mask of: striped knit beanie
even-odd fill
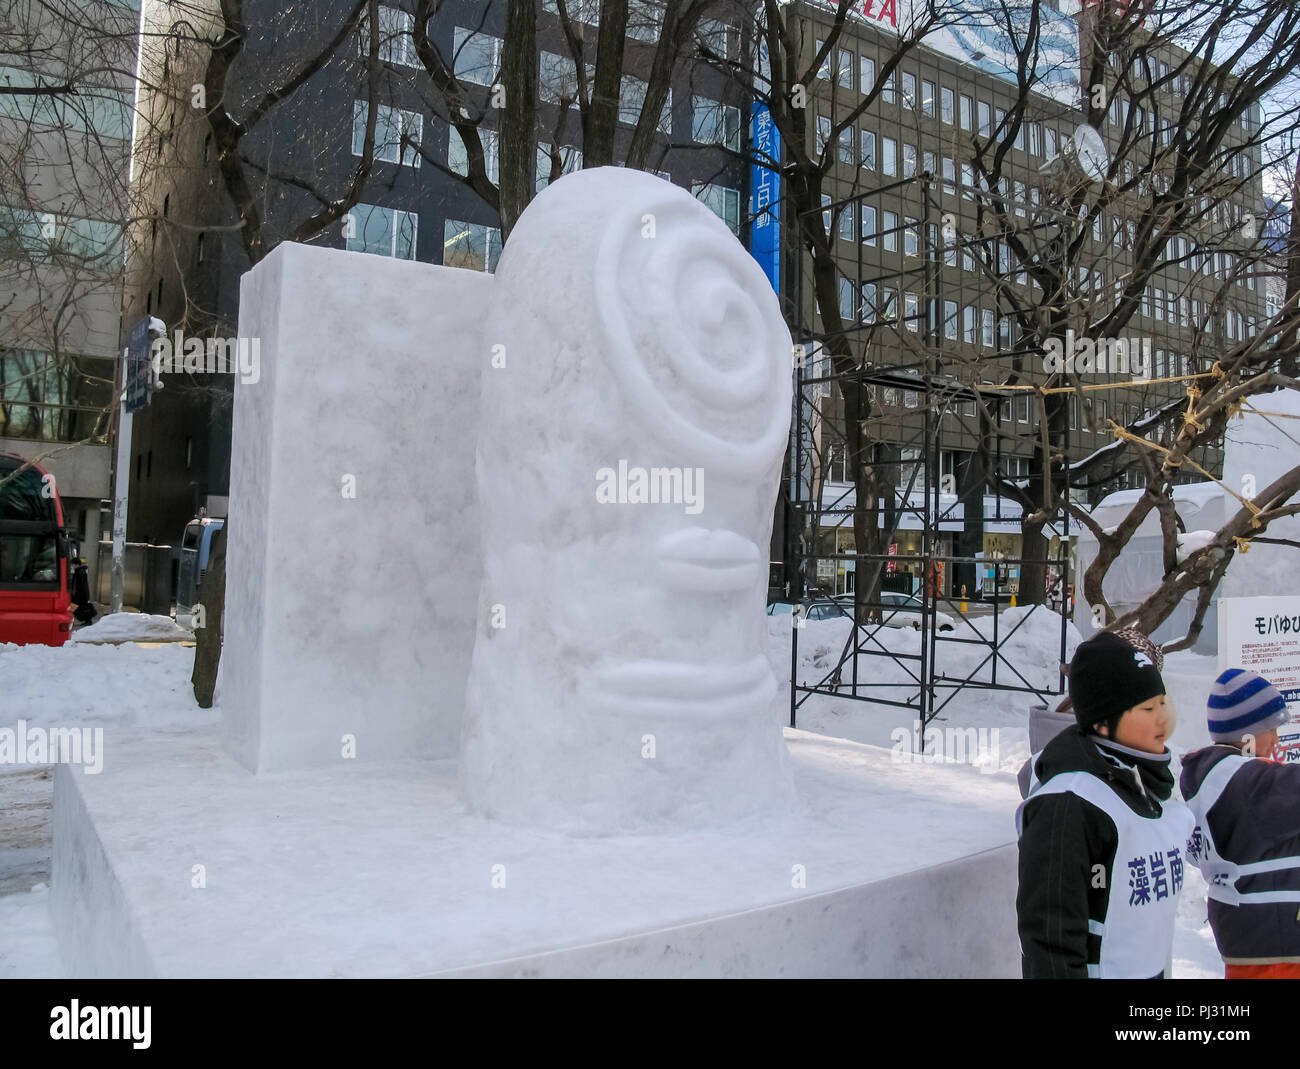
[[[1286,702],[1278,691],[1259,675],[1242,669],[1235,668],[1224,671],[1214,682],[1208,702],[1208,723],[1209,733],[1216,743],[1238,743],[1244,734],[1258,734],[1282,725],[1287,719]]]

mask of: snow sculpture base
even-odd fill
[[[285,242],[242,279],[240,335],[260,341],[260,378],[235,385],[225,638],[218,697],[228,748],[250,769],[268,771],[338,764],[350,735],[357,761],[451,756],[457,749],[481,568],[473,477],[481,351],[477,340],[491,277],[468,271]]]
[[[1020,971],[1015,919],[1016,857],[1009,819],[1019,796],[1010,777],[991,778],[965,766],[897,765],[885,749],[789,731],[792,765],[808,810],[798,817],[728,830],[577,839],[500,825],[471,816],[457,804],[454,762],[339,763],[330,769],[255,776],[231,759],[213,734],[184,733],[119,743],[101,774],[89,777],[70,765],[56,765],[52,907],[64,963],[72,975],[89,977],[563,976],[725,976],[1016,977]]]

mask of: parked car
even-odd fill
[[[893,592],[883,592],[879,598],[883,626],[908,627],[919,630],[922,624],[922,607],[919,595],[909,595]],[[804,618],[813,621],[840,618],[852,618],[854,607],[854,594],[847,594],[805,603]],[[956,624],[952,617],[942,612],[935,612],[935,625],[940,632],[955,630]],[[793,602],[774,602],[767,605],[767,616],[793,613]]]
[[[881,609],[884,625],[895,627],[911,627],[917,630],[921,629],[923,605],[918,594],[909,595],[893,592],[885,592],[880,595]],[[954,630],[956,626],[954,619],[943,612],[936,611],[934,619],[936,628],[941,632]]]
[[[838,599],[821,599],[803,604],[804,619],[816,621],[852,616],[852,602],[846,603]],[[767,605],[767,616],[792,614],[794,602],[774,602]]]

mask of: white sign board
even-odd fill
[[[1219,669],[1242,668],[1260,675],[1269,681],[1287,700],[1290,722],[1279,729],[1278,761],[1300,764],[1300,596],[1218,598],[1219,630]]]

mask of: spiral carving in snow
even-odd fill
[[[625,212],[612,221],[601,242],[594,272],[595,306],[609,348],[610,366],[645,426],[705,455],[720,474],[755,477],[785,445],[789,425],[790,339],[771,290],[747,252],[721,225],[701,225],[701,205],[661,182],[664,197],[648,201],[643,213]]]
[[[518,222],[499,264],[487,340],[477,461],[484,561],[480,623],[470,675],[461,762],[463,796],[474,808],[503,819],[595,833],[661,827],[670,822],[711,823],[788,806],[791,794],[789,767],[774,708],[780,705],[766,655],[765,596],[772,516],[788,431],[791,396],[791,341],[767,278],[724,224],[685,191],[645,173],[606,167],[567,176],[540,194]]]

